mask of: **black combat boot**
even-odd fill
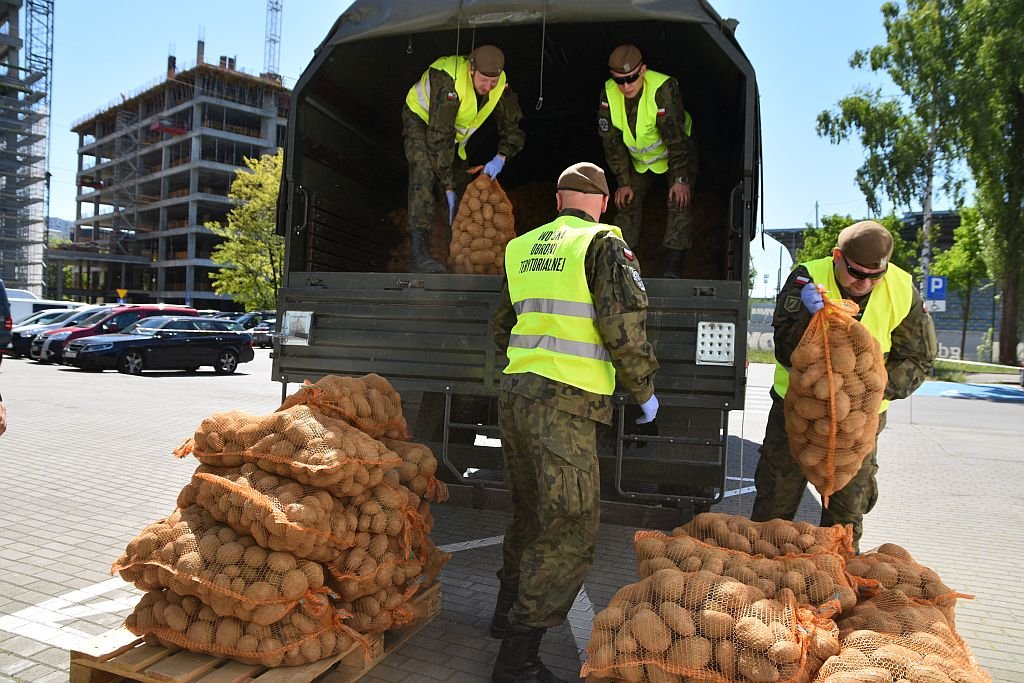
[[[518,624],[510,624],[506,630],[492,674],[491,683],[568,683],[563,679],[559,678],[544,666],[539,657],[539,646],[546,629],[537,629]]]
[[[665,265],[663,274],[663,278],[678,279],[683,277],[683,268],[686,254],[686,250],[670,249],[666,248]]]
[[[426,240],[426,233],[421,231],[415,231],[410,233],[410,244],[411,248],[410,265],[411,272],[424,273],[447,273],[445,266],[432,258],[427,247]]]
[[[504,638],[509,621],[509,613],[518,598],[518,586],[509,582],[502,581],[499,589],[494,612],[490,626],[489,631],[491,637],[499,639]]]

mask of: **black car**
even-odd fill
[[[220,314],[214,317],[221,319],[230,319],[240,323],[244,329],[251,329],[265,321],[271,319],[276,318],[276,311],[251,311],[246,313],[228,313]]]
[[[273,338],[277,329],[277,322],[276,318],[270,318],[260,323],[252,328],[253,340],[254,346],[265,348],[269,348],[273,346]]]
[[[252,336],[234,321],[188,316],[152,316],[127,327],[122,333],[106,334],[80,338],[71,342],[64,351],[64,361],[86,370],[116,369],[122,373],[139,374],[144,370],[179,369],[194,371],[201,366],[211,365],[218,374],[229,374],[235,371],[238,364],[253,360]]]

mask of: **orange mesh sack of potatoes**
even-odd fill
[[[840,651],[835,624],[830,620],[816,617],[811,610],[799,608],[792,592],[785,588],[773,599],[756,599],[747,586],[732,578],[716,576],[707,572],[686,573],[675,569],[661,569],[640,582],[623,587],[611,599],[606,609],[595,615],[588,651],[589,657],[580,674],[634,682],[688,681],[741,682],[809,681],[824,660]]]
[[[973,599],[973,596],[957,592],[946,585],[935,571],[916,562],[907,550],[896,544],[884,543],[872,552],[861,554],[847,561],[845,571],[859,586],[862,596],[872,596],[883,590],[899,591],[910,598],[924,600],[935,605],[941,609],[949,622],[953,623],[957,598]]]
[[[203,420],[193,437],[174,452],[179,458],[191,453],[204,464],[216,467],[236,467],[246,463],[254,463],[263,470],[313,486],[331,487],[337,495],[355,495],[380,482],[387,470],[397,468],[402,460],[376,440],[344,421],[328,417],[304,405],[298,405],[264,416],[253,415],[237,410],[216,413]]]
[[[225,523],[240,534],[250,535],[264,548],[292,553],[298,557],[318,561],[330,561],[355,544],[359,517],[355,510],[323,489],[305,486],[294,481],[268,473],[249,463],[238,468],[213,468],[200,464],[190,482],[180,491],[177,503],[181,509],[197,504],[208,511],[217,520]],[[394,514],[400,527],[404,520],[404,511]]]
[[[386,438],[382,438],[382,442],[386,448],[397,455],[402,460],[397,469],[397,480],[414,493],[428,500],[436,502],[442,502],[448,499],[448,491],[446,485],[435,476],[438,465],[437,459],[429,448],[422,444]]]
[[[178,595],[198,597],[219,616],[230,616],[263,625],[278,621],[312,593],[324,592],[324,569],[317,563],[300,559],[289,553],[265,550],[250,536],[237,534],[234,530],[214,519],[208,512],[196,505],[184,510],[176,510],[170,517],[148,526],[128,545],[111,569],[142,590],[169,589]]]
[[[990,683],[992,679],[978,666],[970,649],[956,633],[937,607],[921,603],[899,591],[885,591],[857,605],[852,612],[839,620],[841,652],[825,662],[816,680],[825,683]]]
[[[300,389],[286,398],[278,410],[286,410],[297,405],[307,405],[329,417],[343,420],[375,439],[383,437],[406,440],[410,438],[407,424],[402,410],[401,397],[386,379],[374,373],[359,377],[351,377],[328,374],[315,383],[304,382]]]
[[[261,664],[268,667],[301,665],[347,651],[358,643],[367,654],[371,646],[364,638],[342,622],[343,613],[338,613],[326,595],[314,595],[302,602],[298,608],[277,622],[265,625],[248,622],[232,617],[220,617],[209,607],[193,596],[180,596],[168,590],[146,592],[124,623],[126,628],[136,635],[156,640],[167,647],[176,646],[192,651],[226,656],[248,663]]]
[[[754,557],[742,551],[713,547],[687,536],[669,536],[661,532],[641,530],[635,533],[634,544],[640,578],[645,578],[667,567],[688,572],[702,571],[738,580],[747,587],[750,601],[777,596],[783,588],[792,590],[798,604],[815,606],[819,615],[828,616],[851,608],[856,604],[857,594],[844,571],[844,559],[837,554],[821,552],[813,555],[788,555],[775,558]]]
[[[502,274],[504,270],[504,258],[505,244],[516,236],[511,202],[498,182],[481,172],[466,188],[453,222],[448,264],[449,272],[464,274]]]
[[[858,472],[864,460],[874,448],[879,419],[879,411],[887,378],[881,347],[869,331],[853,317],[859,309],[852,301],[831,300],[823,296],[824,308],[814,314],[808,327],[791,357],[789,384],[784,401],[785,425],[792,455],[807,478],[822,495],[826,508],[828,497],[845,486]]]
[[[845,557],[853,554],[852,527],[837,525],[830,527],[819,527],[808,523],[775,519],[764,522],[754,522],[743,516],[708,512],[696,515],[690,522],[673,530],[672,536],[690,536],[708,545],[722,547],[771,558],[789,554],[812,554],[820,552],[835,552]]]

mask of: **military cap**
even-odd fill
[[[623,44],[614,49],[609,57],[608,66],[612,72],[621,73],[625,74],[634,70],[643,63],[642,55],[639,49],[635,45],[629,44]]]
[[[887,229],[875,221],[861,221],[843,229],[838,236],[837,246],[847,259],[868,268],[874,269],[886,267],[892,254],[893,248],[893,237]]]
[[[469,61],[473,68],[488,77],[495,77],[499,76],[503,69],[505,61],[504,53],[497,47],[492,45],[483,45],[474,49],[470,54]]]
[[[609,191],[604,171],[597,165],[587,162],[579,162],[565,169],[559,177],[557,184],[557,190],[573,191],[590,194],[602,194],[608,197]]]

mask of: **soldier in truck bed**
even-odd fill
[[[881,344],[888,376],[877,432],[885,428],[887,401],[909,397],[924,381],[937,355],[937,340],[933,323],[908,273],[889,262],[893,247],[892,235],[875,221],[863,221],[843,229],[831,256],[802,263],[794,269],[779,295],[773,320],[776,363],[775,381],[770,394],[773,400],[755,476],[756,495],[751,519],[758,522],[776,518],[793,520],[808,482],[790,452],[782,405],[789,381],[790,358],[809,324],[812,314],[824,306],[816,285],[823,285],[828,297],[850,299],[861,307],[857,317]],[[859,547],[864,517],[877,502],[877,433],[875,446],[852,481],[831,496],[828,509],[822,509],[820,525],[853,524],[855,549]]]
[[[624,240],[634,249],[638,246],[641,232],[643,203],[649,191],[663,178],[667,178],[667,223],[663,239],[665,249],[664,278],[682,278],[686,254],[692,242],[693,222],[692,192],[698,168],[696,147],[691,136],[692,122],[684,107],[679,84],[675,78],[649,69],[644,63],[640,50],[635,45],[625,44],[616,48],[609,57],[610,78],[606,81],[599,98],[598,126],[607,162],[618,183],[614,198],[618,212],[615,219],[622,231]]]
[[[499,416],[506,481],[513,500],[513,516],[504,538],[499,592],[490,634],[503,639],[491,679],[496,683],[558,681],[539,660],[538,649],[545,630],[563,622],[592,564],[599,522],[600,479],[596,447],[596,422],[611,424],[613,392],[617,384],[640,404],[644,414],[637,423],[653,422],[658,406],[652,379],[659,365],[646,335],[647,296],[636,258],[613,226],[597,222],[608,205],[608,186],[602,169],[590,163],[578,163],[563,171],[557,183],[558,218],[508,242],[505,257],[506,280],[492,326],[493,338],[510,359],[500,382]]]
[[[499,136],[497,154],[484,165],[483,172],[492,178],[499,174],[507,160],[522,150],[526,137],[519,125],[522,115],[517,97],[508,87],[504,70],[504,54],[492,44],[476,47],[468,56],[448,56],[435,60],[408,92],[402,114],[404,147],[409,169],[408,209],[408,228],[411,244],[411,271],[416,272],[441,273],[446,269],[430,256],[426,241],[433,219],[434,188],[439,185],[446,193],[449,225],[454,214],[457,193],[464,189],[470,178],[466,170],[466,144],[471,136],[493,113]]]

